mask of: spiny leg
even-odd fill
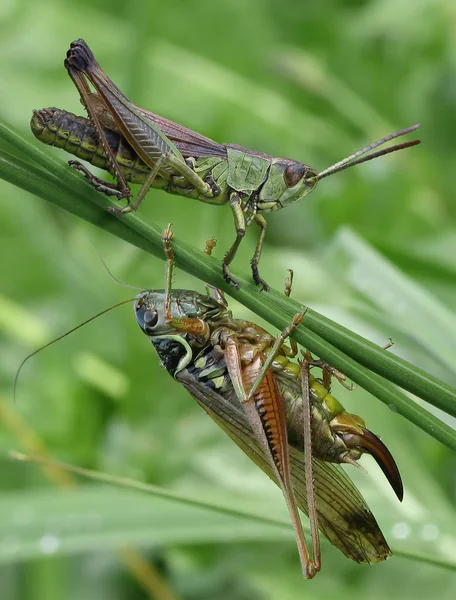
[[[349,391],[353,391],[356,387],[352,384],[347,384],[345,375],[322,359],[317,359],[313,358],[309,350],[305,350],[304,355],[305,359],[310,367],[316,367],[321,369],[322,373],[322,384],[329,392],[331,389],[331,378],[336,378],[339,383]]]
[[[331,378],[335,377],[339,383],[349,391],[353,391],[357,386],[353,383],[350,384],[346,383],[346,376],[336,368],[331,366],[325,361],[321,359],[314,359],[307,349],[306,353],[310,359],[309,363],[311,367],[317,367],[321,369],[323,375],[322,382],[324,387],[330,391],[331,387]],[[389,338],[389,342],[383,346],[383,350],[387,350],[394,345],[393,339]]]
[[[230,204],[234,215],[236,234],[237,232],[236,238],[230,249],[224,258],[222,268],[223,266],[223,277],[228,284],[232,284],[235,288],[239,290],[239,284],[231,275],[229,267],[235,256],[241,242],[245,234],[245,229],[246,227],[244,215],[241,205],[241,197],[235,192],[233,192],[230,197]]]
[[[162,236],[166,259],[165,291],[164,310],[164,315],[165,323],[171,325],[180,331],[184,331],[190,334],[207,338],[210,334],[210,329],[208,324],[201,319],[195,318],[173,317],[171,311],[172,278],[175,259],[171,244],[173,238],[172,225],[173,224],[169,223]]]
[[[172,277],[174,265],[174,254],[171,246],[171,242],[173,238],[172,223],[169,223],[166,229],[164,230],[162,238],[166,257],[165,291],[165,312],[164,310],[166,324],[172,320],[170,308],[171,293],[172,287]]]
[[[208,183],[199,176],[187,163],[182,161],[171,153],[166,158],[166,165],[172,167],[174,171],[182,175],[187,182],[203,196],[210,198],[217,197],[220,193],[220,189],[213,179],[211,179],[211,183]]]
[[[301,382],[303,406],[303,430],[304,450],[305,474],[307,501],[313,553],[313,562],[316,571],[320,571],[321,563],[320,541],[318,531],[318,517],[316,504],[312,460],[312,440],[311,417],[310,392],[309,373],[310,366],[305,357],[301,364]]]
[[[270,287],[259,275],[258,266],[260,260],[263,242],[266,234],[267,223],[264,217],[258,214],[256,214],[254,218],[255,221],[261,229],[260,235],[257,244],[254,254],[251,260],[251,264],[252,274],[254,280],[257,285],[261,285],[263,291],[269,291]]]
[[[288,273],[290,274],[286,277],[284,285],[284,294],[288,297],[290,297],[292,289],[294,275],[294,271],[291,269],[287,269]],[[293,338],[290,338],[290,350],[287,354],[288,358],[293,358],[297,356],[298,352],[298,346],[296,342]]]
[[[392,338],[389,338],[389,339],[388,343],[383,346],[384,351],[385,350],[388,350],[390,348],[394,345],[394,340],[393,342]]]

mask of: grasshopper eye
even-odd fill
[[[154,328],[158,321],[158,315],[157,311],[153,310],[146,310],[144,314],[144,323],[145,327],[150,328]]]
[[[303,177],[306,171],[306,169],[304,165],[297,163],[288,166],[284,172],[284,178],[285,182],[288,187],[294,187]]]

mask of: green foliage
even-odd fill
[[[163,262],[135,248],[135,244],[161,257],[159,233],[172,220],[180,268],[220,285],[218,262],[234,236],[230,208],[217,208],[151,191],[137,216],[120,221],[99,210],[105,202],[63,164],[64,154],[44,147],[26,151],[3,134],[1,170],[13,182],[66,207],[105,229],[96,228],[0,180],[2,204],[0,327],[2,334],[0,378],[7,401],[0,413],[0,450],[3,456],[0,505],[5,524],[0,535],[0,586],[4,600],[147,598],[113,553],[118,542],[142,547],[179,599],[259,598],[380,598],[399,595],[403,598],[453,597],[455,573],[441,568],[454,562],[454,458],[449,450],[359,389],[350,393],[336,386],[335,394],[381,436],[399,462],[407,497],[399,507],[373,462],[368,475],[350,472],[371,506],[396,556],[383,565],[360,568],[323,544],[323,572],[311,583],[303,583],[290,530],[202,510],[195,513],[182,505],[111,488],[92,487],[59,496],[34,467],[7,460],[8,449],[24,449],[25,429],[14,425],[10,414],[18,414],[43,440],[51,453],[63,460],[178,490],[183,494],[277,519],[287,519],[280,494],[232,445],[158,365],[156,356],[134,324],[128,308],[121,308],[82,329],[28,362],[19,381],[17,404],[10,404],[13,374],[24,355],[98,311],[135,294],[112,283],[89,245],[90,239],[118,278],[138,287],[163,287]],[[455,134],[451,2],[298,3],[251,0],[151,3],[67,3],[54,0],[34,4],[19,0],[0,8],[2,47],[0,116],[33,143],[27,124],[33,108],[56,106],[82,114],[77,94],[61,64],[71,40],[84,37],[104,69],[134,102],[214,138],[301,160],[319,169],[388,132],[421,120],[423,145],[327,179],[302,203],[271,216],[262,264],[265,278],[280,291],[287,268],[295,269],[294,301],[255,293],[248,283],[229,305],[237,316],[256,319],[243,304],[282,328],[300,303],[311,306],[299,338],[317,354],[329,359],[363,387],[386,386],[385,401],[403,413],[410,406],[422,427],[439,425],[412,403],[398,404],[396,389],[369,368],[449,412],[456,379],[456,319],[454,315],[456,232],[452,169]],[[250,230],[234,269],[247,275],[256,233]],[[396,344],[388,352],[376,350],[318,313],[383,346],[390,336]],[[178,269],[176,286],[203,290],[202,283]],[[439,437],[452,445],[454,419],[438,412],[445,424]],[[213,261],[198,251],[213,234],[219,239]]]

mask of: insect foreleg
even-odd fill
[[[235,256],[241,242],[245,234],[246,226],[244,214],[241,203],[241,197],[235,192],[233,192],[230,197],[230,204],[234,215],[235,227],[237,235],[235,240],[228,252],[223,259],[223,275],[226,282],[233,285],[237,289],[239,289],[239,284],[236,280],[232,278],[229,267]]]
[[[172,277],[174,265],[174,254],[171,246],[171,242],[173,235],[170,223],[164,231],[162,236],[164,248],[166,256],[165,296],[164,305],[164,317],[165,323],[173,327],[179,331],[188,333],[204,339],[210,337],[210,326],[203,320],[198,318],[182,317],[173,317],[171,308]]]

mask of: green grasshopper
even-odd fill
[[[187,290],[172,290],[171,284],[174,259],[171,244],[172,234],[168,226],[163,238],[167,260],[166,286],[164,290],[148,290],[138,294],[134,307],[137,322],[154,346],[164,367],[191,395],[244,452],[281,488],[288,508],[295,533],[304,577],[311,578],[320,570],[320,551],[318,529],[349,558],[362,563],[376,563],[388,558],[391,552],[372,514],[351,481],[343,472],[338,463],[346,463],[358,466],[356,462],[364,452],[370,453],[382,469],[399,499],[403,497],[402,481],[394,459],[380,439],[367,429],[362,418],[347,412],[329,390],[331,375],[343,381],[343,376],[322,361],[315,361],[307,351],[302,361],[294,362],[299,349],[292,339],[289,347],[283,343],[301,321],[305,313],[297,314],[291,323],[276,340],[266,331],[252,322],[234,318],[220,290],[208,287],[206,295]],[[309,514],[312,546],[312,556],[307,547],[298,508]],[[310,374],[311,367],[319,367],[324,372],[321,381]],[[216,242],[212,240],[207,249],[208,254]]]
[[[297,361],[298,347],[292,339],[287,347],[285,341],[305,316],[305,311],[297,315],[277,339],[253,322],[234,318],[221,291],[208,286],[206,295],[190,290],[172,289],[174,258],[171,244],[172,233],[169,225],[163,236],[167,263],[165,289],[143,291],[133,299],[125,300],[88,319],[84,324],[125,303],[134,302],[134,313],[140,328],[152,343],[162,364],[174,379],[184,387],[206,412],[252,460],[281,488],[288,508],[295,534],[304,577],[312,579],[321,567],[319,530],[349,558],[360,563],[377,563],[389,558],[391,552],[375,519],[358,490],[340,467],[340,462],[357,466],[362,453],[370,453],[384,472],[399,500],[403,498],[403,486],[396,463],[384,443],[368,429],[361,417],[348,413],[329,390],[333,375],[343,384],[345,377],[324,362],[313,359],[308,351]],[[308,549],[298,509],[309,515],[312,547],[312,553]],[[20,365],[14,381],[14,395],[19,374],[25,362],[38,352],[76,330],[78,326],[29,355]],[[214,238],[207,243],[206,251],[209,255],[216,243]],[[314,367],[323,371],[319,379],[309,372]],[[291,277],[286,284],[287,296],[291,290]]]
[[[122,214],[136,210],[151,187],[216,205],[231,204],[237,237],[223,260],[223,274],[226,281],[238,288],[238,282],[231,276],[230,267],[245,233],[246,228],[253,220],[260,228],[260,235],[251,263],[253,280],[265,290],[270,289],[259,274],[258,269],[267,223],[263,214],[289,206],[311,192],[320,180],[339,171],[392,152],[418,144],[418,140],[407,142],[358,158],[388,141],[406,134],[418,128],[418,124],[389,135],[342,160],[319,173],[305,164],[286,158],[279,158],[231,144],[220,144],[172,121],[135,106],[104,73],[87,44],[81,39],[71,44],[64,64],[79,93],[91,122],[58,109],[46,109],[36,112],[32,119],[32,129],[37,138],[45,143],[58,146],[110,172],[118,181],[114,185],[93,175],[77,161],[70,161],[71,166],[83,172],[89,182],[98,190],[119,199],[125,198],[128,203],[124,209],[109,209]],[[132,196],[128,182],[143,184],[134,202],[129,203]],[[97,93],[92,93],[87,80],[92,84]]]

